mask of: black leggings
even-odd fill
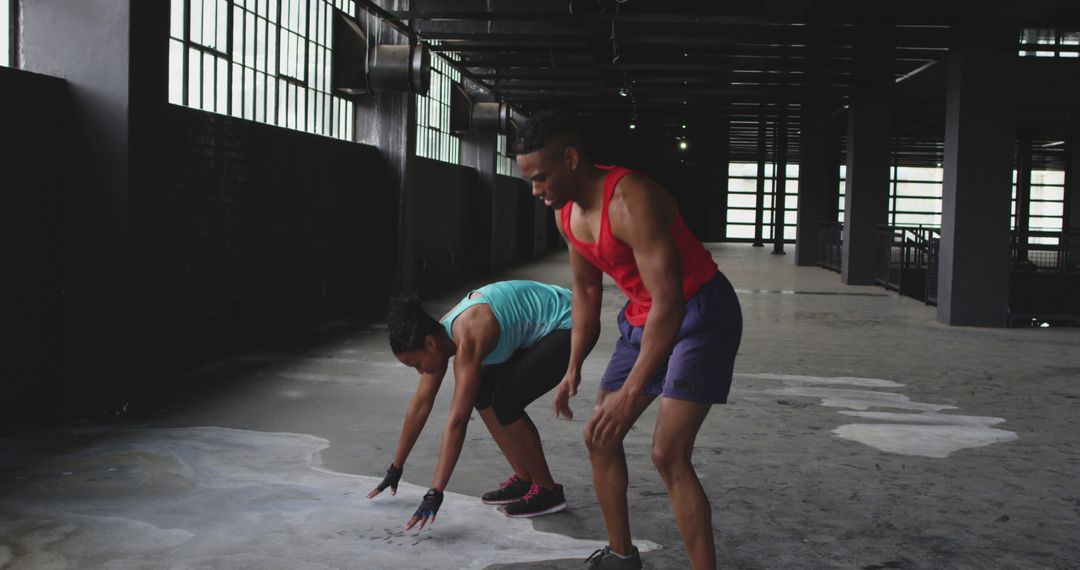
[[[500,425],[510,425],[522,417],[526,406],[559,384],[566,372],[570,354],[571,334],[570,329],[558,329],[545,336],[529,349],[519,349],[507,361],[483,367],[481,384],[475,403],[476,409],[481,410],[492,407]]]

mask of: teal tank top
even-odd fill
[[[453,338],[452,328],[454,320],[467,309],[479,304],[489,304],[500,327],[499,344],[482,360],[482,365],[496,364],[507,361],[516,350],[530,347],[554,330],[571,328],[571,291],[562,287],[526,280],[517,280],[492,283],[469,293],[440,321],[449,336]],[[469,299],[475,293],[479,293],[475,298]]]

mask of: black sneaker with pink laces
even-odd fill
[[[500,505],[509,504],[517,501],[524,497],[529,490],[531,483],[520,478],[515,474],[500,484],[500,489],[483,494],[482,497],[482,502],[490,505]]]
[[[564,510],[567,506],[562,486],[558,485],[551,489],[547,489],[533,483],[525,495],[520,500],[506,506],[505,512],[508,517],[523,518],[539,516],[558,512]]]

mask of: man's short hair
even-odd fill
[[[581,126],[581,119],[574,113],[564,110],[551,109],[539,112],[530,117],[518,134],[514,149],[517,154],[527,154],[542,148],[554,139],[562,139],[566,146],[574,146],[584,154]]]

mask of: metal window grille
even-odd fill
[[[895,165],[891,170],[890,185],[891,189],[889,221],[891,226],[931,226],[940,227],[941,223],[943,183],[943,169],[930,167],[906,167]]]
[[[846,164],[841,164],[839,168],[838,205],[838,209],[836,219],[837,222],[842,224],[844,222],[845,212],[846,186]]]
[[[1080,58],[1080,30],[1040,29],[1028,28],[1021,31],[1019,42],[1020,46],[1018,53],[1020,57],[1062,58],[1069,58],[1076,59]]]
[[[756,184],[757,164],[753,162],[730,162],[729,167],[728,209],[725,238],[730,239],[754,239],[755,217],[757,198]],[[798,202],[798,164],[788,164],[786,169],[784,231],[784,240],[795,240]],[[766,188],[764,199],[762,237],[766,240],[773,240],[775,209],[774,205],[775,163],[766,163],[764,173]]]
[[[943,170],[939,168],[893,166],[890,170],[890,192],[888,220],[891,226],[940,226],[941,222],[943,183]],[[844,203],[846,195],[846,165],[840,165],[840,180],[838,190],[838,207],[836,220],[842,223],[844,219]]]
[[[456,54],[433,54],[431,61],[431,73],[428,95],[416,95],[417,117],[417,126],[416,156],[424,157],[456,164],[460,163],[460,139],[450,133],[450,103],[452,83],[460,81],[460,74],[447,63],[446,56],[456,60]]]
[[[1031,193],[1029,204],[1028,229],[1028,243],[1054,245],[1060,242],[1056,234],[1064,230],[1064,200],[1065,196],[1064,171],[1056,170],[1032,170],[1030,184]],[[1017,230],[1017,171],[1013,170],[1013,175],[1010,226],[1012,230]]]
[[[354,104],[330,93],[331,19],[335,7],[353,16],[356,11],[355,0],[171,0],[169,99],[170,103],[345,140],[353,140]]]
[[[507,154],[507,137],[503,134],[497,134],[496,159],[496,173],[501,175],[512,176],[512,160]]]
[[[0,0],[0,34],[0,66],[12,66],[15,61],[15,11],[17,7],[16,0]]]
[[[900,167],[894,165],[892,171],[889,221],[891,226],[911,226],[940,227],[941,222],[943,187],[943,168]],[[1064,172],[1059,170],[1032,170],[1028,231],[1032,234],[1031,243],[1058,244],[1058,238],[1051,234],[1062,231],[1064,212]],[[1016,230],[1017,171],[1013,169],[1010,229]],[[845,167],[841,165],[841,172],[839,220],[843,222],[843,211]]]

